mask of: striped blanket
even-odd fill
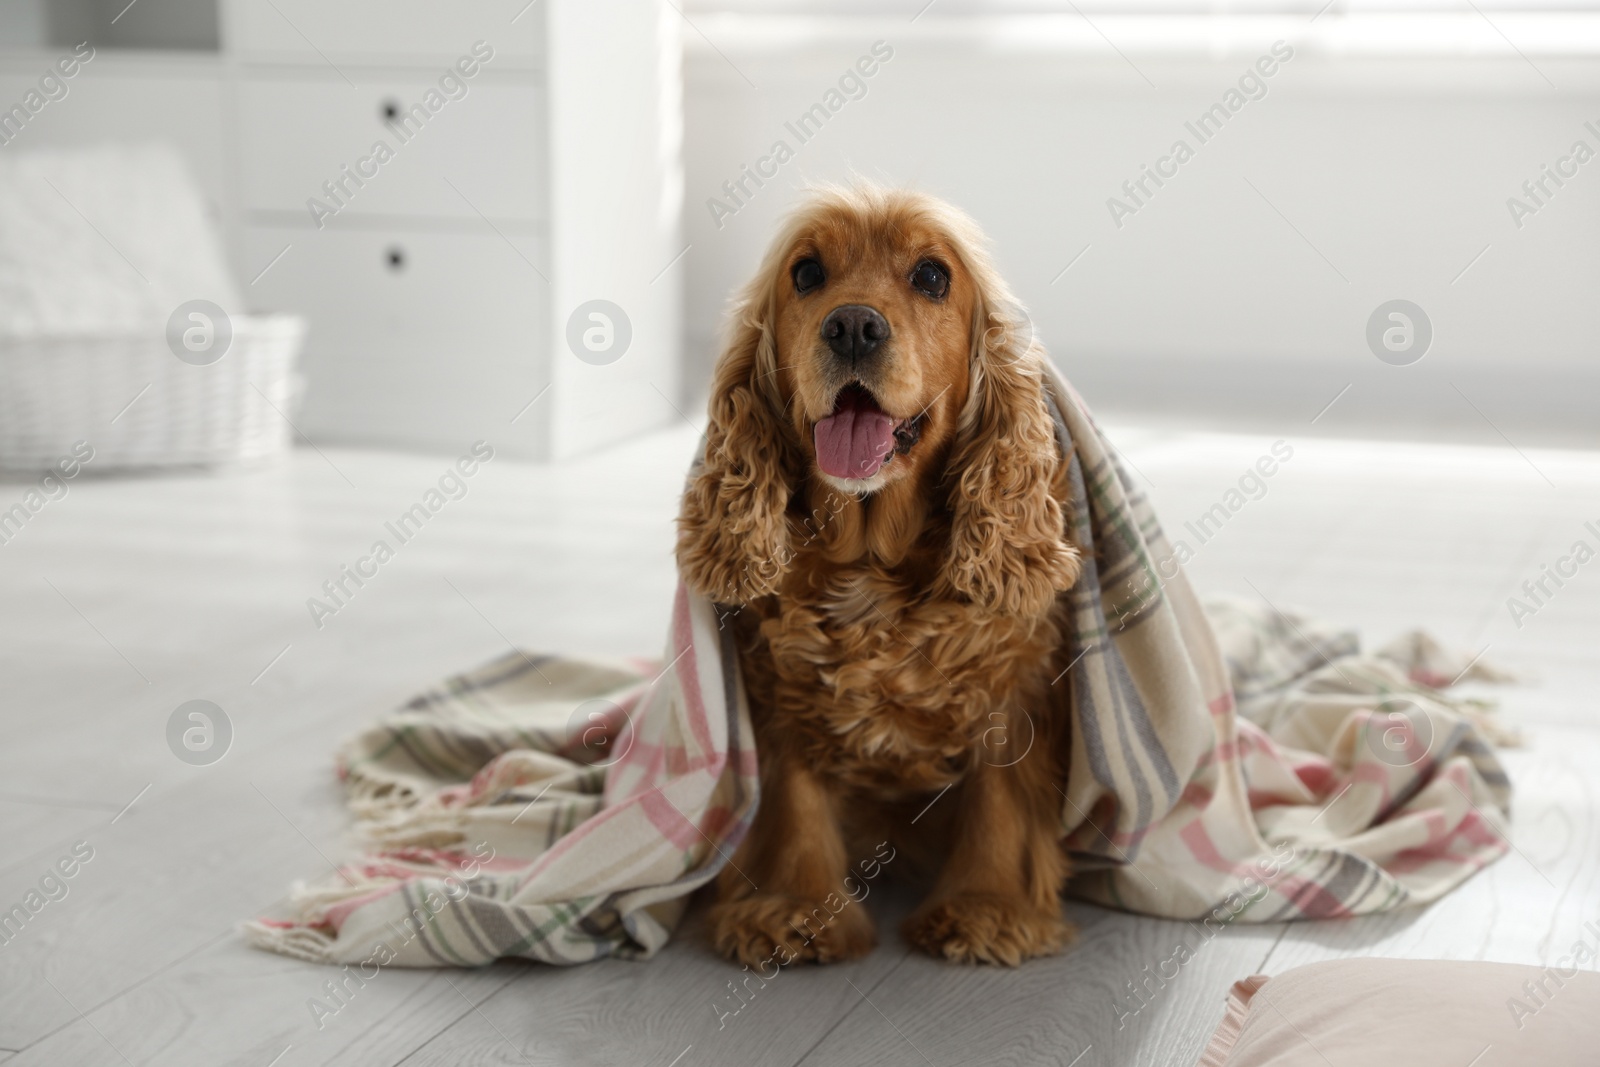
[[[1487,742],[1482,706],[1443,691],[1463,677],[1497,681],[1492,670],[1414,633],[1373,654],[1361,654],[1354,635],[1265,603],[1219,602],[1202,609],[1145,499],[1064,379],[1048,380],[1063,453],[1072,457],[1076,543],[1085,548],[1085,574],[1070,594],[1072,759],[1060,826],[1077,871],[1068,891],[1083,899],[1152,915],[1219,923],[1352,916],[1432,901],[1506,851],[1510,784]],[[756,750],[735,652],[716,605],[678,588],[662,667],[647,668],[514,653],[447,681],[355,736],[338,760],[356,820],[375,850],[317,885],[295,887],[286,914],[246,924],[253,945],[325,963],[465,967],[515,955],[558,964],[655,953],[668,939],[692,892],[718,873],[749,828],[758,799]]]

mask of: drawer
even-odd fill
[[[437,81],[420,72],[414,76],[362,81],[358,91],[337,78],[249,76],[239,87],[242,204],[246,209],[292,211],[313,222],[309,198],[338,215],[422,215],[482,222],[480,218],[538,220],[545,215],[545,90],[534,85],[486,84],[483,75],[465,82],[465,95],[445,102],[429,114],[424,99]],[[333,181],[338,199],[323,186]]]
[[[543,328],[549,288],[533,267],[548,275],[544,238],[525,230],[473,233],[254,226],[243,229],[239,275],[247,283],[282,251],[282,257],[244,289],[253,310],[291,312],[307,316],[310,330],[308,344],[330,348],[465,343],[487,347],[528,349]]]
[[[307,386],[304,410],[296,422],[313,439],[448,450],[479,438],[512,444],[515,454],[534,455],[542,417],[508,420],[548,382],[547,287],[524,260],[496,234],[353,232],[257,226],[242,232],[240,269],[246,282],[287,245],[290,249],[246,291],[254,309],[303,313],[309,325],[302,361]],[[542,238],[512,234],[522,253],[547,273]]]
[[[541,62],[546,0],[463,0],[275,0],[226,0],[225,48],[244,56],[325,65],[328,60],[362,62],[451,62],[481,39],[496,49],[496,63],[526,67]]]

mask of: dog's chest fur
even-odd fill
[[[962,778],[985,740],[1007,740],[1042,691],[1058,632],[1052,617],[1021,619],[990,614],[961,599],[936,594],[928,570],[912,562],[893,568],[863,562],[847,564],[801,558],[778,596],[767,605],[760,628],[769,723],[791,742],[800,744],[809,765],[853,788],[885,795],[902,795],[942,788]]]

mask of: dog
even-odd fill
[[[1066,694],[1050,682],[1063,668],[1064,596],[1080,574],[1080,553],[1068,538],[1069,475],[1043,391],[1044,360],[971,219],[938,199],[912,192],[855,187],[820,190],[787,220],[735,307],[728,341],[714,370],[704,451],[682,498],[676,554],[682,580],[720,606],[737,645],[760,761],[760,799],[753,825],[718,878],[708,929],[716,949],[739,963],[850,960],[875,947],[874,924],[851,893],[850,866],[872,840],[923,855],[936,845],[934,884],[901,931],[910,943],[938,958],[1009,965],[1059,951],[1072,937],[1059,897],[1070,868],[1059,839],[1070,735]]]

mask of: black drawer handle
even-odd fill
[[[397,246],[392,246],[385,252],[385,260],[389,269],[396,272],[403,270],[406,264],[406,255],[403,249]]]
[[[380,106],[380,115],[387,122],[393,122],[400,116],[400,103],[393,98],[389,98],[384,100]]]

